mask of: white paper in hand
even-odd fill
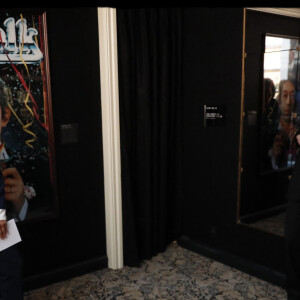
[[[7,222],[8,234],[5,239],[0,239],[0,251],[2,251],[12,246],[17,243],[22,241],[18,230],[14,219],[12,219]]]

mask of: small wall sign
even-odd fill
[[[225,124],[225,106],[223,105],[204,105],[204,127],[211,126],[224,126]]]

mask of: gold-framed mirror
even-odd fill
[[[254,39],[254,33],[247,41],[246,28],[246,20],[247,10],[245,10],[244,28],[243,79],[241,114],[239,184],[237,212],[237,223],[280,236],[284,236],[284,229],[286,202],[285,195],[291,176],[297,153],[299,147],[295,138],[295,133],[300,130],[300,51],[299,24],[297,30],[290,30],[296,23],[300,24],[298,20],[290,18],[285,19],[281,17],[279,21],[289,23],[286,32],[266,31],[261,30],[259,39]],[[248,44],[256,40],[255,46]]]

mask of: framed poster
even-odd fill
[[[15,218],[18,222],[38,220],[55,217],[58,213],[56,186],[54,141],[49,66],[47,32],[46,13],[27,10],[23,12],[0,11],[0,93],[1,123],[0,130],[1,136],[0,143],[0,163],[5,185],[6,212],[9,218]]]

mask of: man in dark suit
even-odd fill
[[[23,295],[21,282],[22,274],[22,261],[16,247],[12,246],[0,252],[0,297],[4,300],[16,300],[23,299]],[[16,173],[14,174],[9,171],[5,173],[0,170],[0,240],[6,238],[7,234],[9,234],[7,228],[7,200],[14,206],[18,204],[22,205],[24,201],[24,196],[20,195],[20,187],[22,190],[22,184],[19,186],[20,181],[22,181],[21,175],[15,179]],[[10,111],[7,105],[7,100],[9,99],[10,91],[1,81],[0,84],[0,136],[1,138],[1,133],[2,127],[6,126],[10,116]],[[3,145],[0,139],[0,153],[3,153]],[[21,194],[24,193],[24,186]],[[16,207],[13,209],[20,209]]]
[[[287,281],[286,288],[288,296],[288,300],[300,300],[300,156],[298,151],[297,163],[295,164],[287,194],[287,214],[285,230],[286,257],[287,277]],[[300,146],[300,132],[296,136],[297,141]]]

